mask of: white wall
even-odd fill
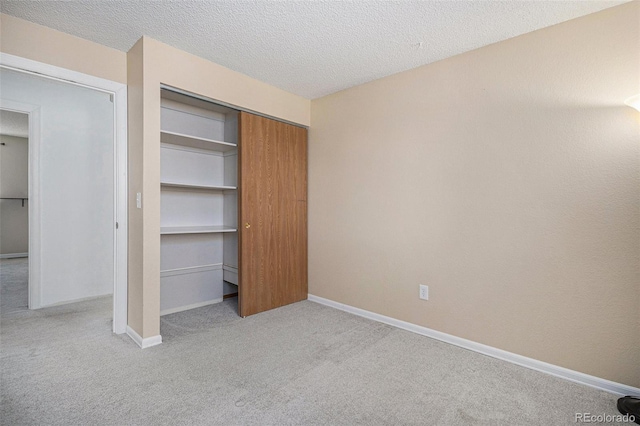
[[[0,71],[1,99],[40,106],[41,141],[39,170],[41,239],[41,305],[43,306],[112,293],[114,274],[114,184],[113,105],[108,94],[44,78],[4,69]]]
[[[0,148],[0,198],[28,197],[28,139],[14,136],[0,135],[0,142],[4,143]],[[13,200],[1,199],[0,204],[0,255],[22,254],[28,252],[28,200],[22,206],[22,200]]]

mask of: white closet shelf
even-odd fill
[[[231,190],[235,190],[238,188],[234,186],[210,185],[191,184],[172,182],[162,181],[161,184],[162,187],[185,188],[190,189],[213,190],[221,191]]]
[[[198,137],[167,131],[161,131],[161,142],[171,144],[209,150],[214,151],[225,152],[237,149],[237,144],[205,138]]]
[[[182,234],[191,234],[214,233],[237,232],[237,228],[226,226],[179,226],[177,227],[161,227],[161,235]]]

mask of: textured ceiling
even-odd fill
[[[28,138],[28,115],[26,114],[5,110],[0,110],[0,134]]]
[[[388,75],[412,68],[626,2],[621,1],[410,1],[265,1],[116,1],[110,0],[52,1],[1,0],[2,12],[124,51],[128,50],[141,36],[145,35],[304,97],[312,99]]]

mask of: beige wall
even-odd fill
[[[14,136],[0,135],[0,142],[5,143],[0,148],[0,197],[28,197],[28,139]],[[0,200],[0,254],[28,253],[28,200],[23,206],[21,200]]]
[[[627,97],[640,92],[640,3],[633,2],[340,92],[312,102],[309,185],[309,293],[557,365],[637,387],[640,381],[640,114],[622,103]],[[430,285],[430,301],[418,300],[418,284]]]
[[[0,51],[9,54],[41,62],[79,72],[122,83],[126,83],[127,70],[126,59],[126,53],[36,24],[4,14],[0,14]]]
[[[165,84],[216,100],[302,125],[308,125],[310,121],[310,101],[164,44],[144,36],[128,54],[129,102],[129,159],[130,163],[129,186],[130,225],[129,250],[129,325],[145,339],[160,334],[160,161],[160,83]],[[143,196],[143,210],[135,208],[135,192],[141,192]],[[132,173],[133,168],[139,172]]]
[[[141,166],[143,159],[143,76],[143,39],[140,39],[130,50],[127,55],[128,77],[128,197],[128,308],[127,321],[129,326],[138,332],[138,334],[143,335],[143,288],[142,284],[143,270],[143,254],[144,248],[142,235],[143,223],[143,210],[136,208],[136,193],[142,191],[143,171]]]

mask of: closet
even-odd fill
[[[161,271],[160,312],[164,315],[220,302],[226,297],[238,295],[238,314],[247,316],[307,298],[307,129],[223,106],[194,95],[161,89]]]

